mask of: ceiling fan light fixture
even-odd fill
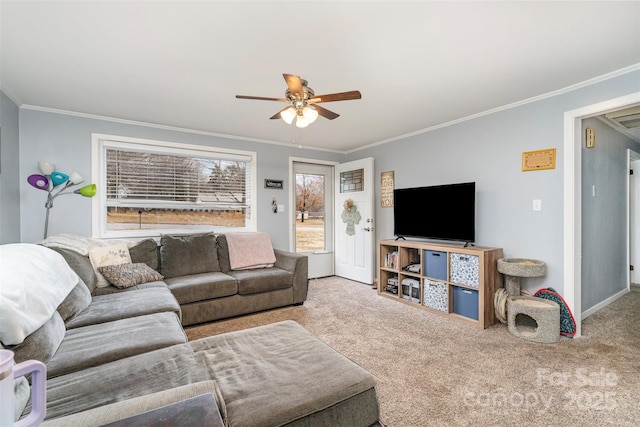
[[[340,115],[316,104],[329,102],[361,99],[361,93],[356,90],[345,92],[324,94],[316,96],[314,91],[308,86],[308,82],[299,76],[291,74],[283,74],[287,87],[284,98],[241,95],[236,95],[236,99],[245,99],[262,100],[283,102],[289,105],[269,118],[276,119],[280,118],[288,124],[292,124],[294,119],[296,119],[296,127],[303,128],[316,121],[319,115],[331,121]]]
[[[305,106],[302,111],[303,111],[303,114],[304,118],[308,120],[309,124],[313,123],[317,118],[318,114],[317,110],[309,106]]]
[[[307,127],[310,123],[311,122],[302,115],[298,115],[296,121],[296,126],[299,128],[303,128]]]
[[[291,124],[296,116],[296,111],[293,107],[289,107],[280,113],[281,118],[288,124]]]

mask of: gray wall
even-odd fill
[[[20,178],[18,162],[19,156],[19,111],[16,105],[4,92],[0,91],[0,167],[0,244],[20,242]]]
[[[585,311],[626,288],[628,270],[627,257],[627,200],[628,196],[627,183],[628,176],[627,161],[627,148],[640,153],[640,144],[615,130],[597,118],[583,119],[583,129],[594,128],[596,136],[596,145],[589,149],[582,144],[582,307]],[[595,198],[593,191],[595,185]]]
[[[97,133],[245,150],[257,152],[257,180],[258,184],[257,205],[258,230],[268,232],[276,248],[288,249],[288,215],[284,213],[273,214],[271,210],[272,197],[276,196],[279,204],[285,204],[285,212],[288,207],[289,185],[288,178],[289,156],[308,157],[334,161],[344,156],[335,153],[315,151],[289,146],[251,142],[198,134],[61,114],[28,109],[20,109],[21,132],[20,137],[21,154],[20,159],[21,178],[38,172],[37,161],[44,160],[55,163],[58,170],[65,172],[75,171],[82,175],[88,182],[91,176],[91,133]],[[91,236],[91,199],[70,196],[57,198],[50,213],[49,235],[69,233]],[[46,194],[29,186],[25,179],[20,179],[22,201],[21,242],[37,242],[43,238]],[[284,180],[284,190],[263,189],[264,178]]]
[[[58,164],[61,170],[75,170],[90,177],[90,138],[92,132],[258,151],[258,229],[270,233],[276,247],[288,248],[288,217],[284,214],[273,214],[270,210],[271,199],[275,194],[279,203],[288,203],[288,156],[345,161],[371,156],[375,157],[376,195],[380,194],[380,172],[395,171],[395,188],[475,181],[477,186],[476,227],[477,245],[503,247],[505,256],[537,258],[548,262],[547,277],[522,280],[523,287],[532,291],[549,286],[563,293],[563,114],[568,111],[640,91],[640,70],[620,76],[566,93],[484,116],[455,125],[343,155],[274,145],[248,142],[24,109],[20,111],[21,241],[32,242],[41,239],[44,217],[44,194],[28,186],[23,178],[37,171],[37,160],[48,160]],[[56,206],[51,210],[50,234],[69,232],[90,235],[90,201],[84,198],[70,197],[56,200]],[[521,152],[555,147],[557,151],[556,169],[532,172],[521,172]],[[376,207],[376,239],[393,238],[393,209]],[[285,191],[265,190],[261,184],[264,178],[285,179]],[[532,199],[542,199],[542,212],[532,212]],[[455,94],[451,102],[464,102],[464,94]]]
[[[636,71],[566,93],[481,117],[386,144],[376,146],[350,154],[349,159],[371,156],[375,157],[376,185],[375,195],[380,195],[380,172],[394,171],[396,188],[475,181],[477,190],[476,211],[476,241],[478,245],[502,247],[506,257],[523,257],[539,259],[547,262],[548,274],[542,278],[522,279],[523,288],[533,291],[543,287],[551,287],[563,293],[563,172],[564,112],[640,91],[640,72]],[[552,170],[521,172],[521,152],[548,148],[557,148],[556,168]],[[392,238],[393,234],[393,209],[379,207],[378,201],[376,211],[376,239]],[[417,201],[416,209],[427,219],[429,209],[446,209],[446,207],[420,206]],[[542,210],[538,212],[532,210],[532,199],[542,199]],[[464,94],[454,94],[452,101],[464,102]]]

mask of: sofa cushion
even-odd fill
[[[264,292],[291,287],[293,282],[293,275],[291,272],[277,268],[262,268],[264,269],[241,270],[234,270],[226,273],[238,281],[238,293],[242,295]]]
[[[99,324],[86,326],[68,330],[63,341],[55,354],[47,364],[47,376],[50,378],[78,371],[135,355],[141,354],[188,341],[175,313],[164,312],[118,320]]]
[[[179,277],[165,279],[166,284],[180,304],[184,304],[217,298],[238,294],[238,288],[237,281],[228,275],[220,272],[214,272],[212,273],[203,273]]]
[[[97,281],[96,273],[91,264],[89,257],[72,250],[55,247],[51,247],[49,248],[61,254],[67,263],[78,275],[83,281],[91,293],[93,293],[96,287]]]
[[[176,299],[163,282],[162,287],[158,287],[142,289],[132,290],[111,294],[94,296],[90,305],[80,314],[66,324],[67,329],[71,329],[94,324],[109,322],[121,319],[162,312],[173,312],[181,318],[181,309]]]
[[[37,330],[25,338],[24,342],[12,347],[8,348],[14,352],[14,359],[16,363],[32,359],[38,360],[46,364],[54,355],[63,341],[65,334],[65,324],[57,310],[48,321]]]
[[[161,272],[165,278],[170,278],[208,272],[214,272],[221,271],[218,260],[215,235],[211,233],[203,234],[177,235],[166,235],[162,236],[160,249],[161,257]]]
[[[176,403],[182,402],[184,400],[204,394],[212,394],[215,398],[219,411],[224,421],[226,412],[224,402],[221,398],[218,386],[213,379],[184,385],[150,394],[129,399],[58,418],[46,420],[40,427],[65,427],[72,426],[97,427],[123,420]],[[163,425],[164,419],[157,424]]]
[[[148,238],[139,242],[134,246],[129,248],[129,251],[132,263],[144,263],[158,272],[160,268],[159,263],[159,251],[157,243],[154,239]]]
[[[131,258],[129,252],[127,243],[120,243],[110,246],[98,246],[94,247],[89,250],[89,258],[96,274],[97,280],[96,287],[104,287],[109,286],[108,280],[99,272],[98,268],[104,266],[131,263]]]
[[[231,270],[228,245],[227,240],[225,234],[220,234],[216,236],[217,246],[217,250],[220,268],[223,273],[227,273]]]
[[[93,293],[94,298],[96,296],[108,295],[136,290],[148,289],[153,288],[166,288],[166,284],[162,281],[154,281],[136,285],[128,288],[122,289],[116,287],[112,285],[106,287],[96,288]]]
[[[179,344],[173,346],[126,358],[47,380],[47,410],[46,419],[59,417],[116,402],[138,397],[192,383],[213,379],[194,356],[193,351],[188,344]],[[30,404],[24,411],[30,411]]]
[[[72,290],[62,303],[58,306],[57,310],[65,323],[75,317],[87,308],[91,302],[92,298],[88,288],[80,278],[78,283]]]
[[[127,263],[129,264],[112,265],[100,267],[98,269],[109,282],[111,284],[120,289],[125,289],[136,285],[150,282],[163,280],[164,277],[159,273],[144,263]]]

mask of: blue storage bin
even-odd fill
[[[424,257],[424,270],[423,268],[424,275],[428,277],[445,281],[447,280],[447,253],[445,252],[429,250],[424,250],[423,259]]]
[[[456,286],[453,286],[452,298],[453,312],[465,317],[476,320],[479,318],[478,307],[478,291]]]

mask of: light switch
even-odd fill
[[[541,211],[541,200],[539,199],[534,199],[533,202],[533,211]]]
[[[278,204],[277,207],[277,212],[281,213],[285,211],[285,209],[284,204]]]

